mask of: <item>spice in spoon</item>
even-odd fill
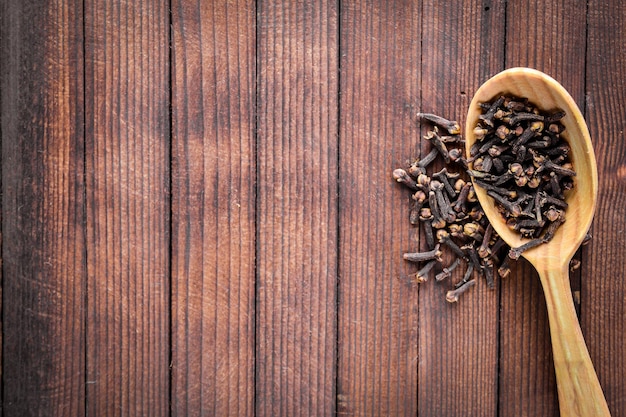
[[[561,120],[566,114],[562,111],[544,112],[524,98],[508,96],[500,96],[493,101],[480,104],[483,111],[474,130],[477,140],[470,150],[469,173],[476,185],[485,189],[488,195],[494,199],[497,207],[510,228],[529,240],[521,246],[511,249],[508,256],[517,260],[524,251],[550,241],[558,228],[565,220],[565,212],[567,208],[566,193],[574,187],[575,172],[569,156],[571,148],[561,134],[566,130]]]

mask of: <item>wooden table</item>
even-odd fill
[[[586,115],[598,160],[600,189],[592,241],[580,254],[582,266],[571,278],[583,332],[613,416],[626,416],[625,270],[626,244],[626,151],[624,137],[626,106],[626,3],[617,1],[535,0],[433,1],[212,1],[4,0],[1,7],[2,199],[2,402],[4,416],[57,415],[291,416],[295,415],[558,416],[558,405],[545,304],[537,276],[527,262],[518,262],[509,278],[497,281],[492,291],[482,281],[456,304],[445,302],[445,292],[462,273],[443,283],[409,284],[415,266],[402,261],[402,253],[419,247],[419,233],[408,225],[408,194],[391,179],[391,170],[428,150],[414,113],[426,110],[463,121],[473,92],[490,76],[509,66],[531,66],[552,75],[566,87]]]

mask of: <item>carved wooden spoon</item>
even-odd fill
[[[561,121],[566,128],[562,135],[569,141],[571,149],[570,157],[576,172],[575,186],[565,198],[569,206],[565,212],[566,219],[550,242],[528,250],[522,254],[538,271],[545,294],[548,312],[561,416],[574,416],[597,417],[610,415],[603,393],[586,347],[576,314],[571,294],[568,271],[570,260],[582,242],[591,224],[595,208],[598,184],[596,162],[587,126],[582,115],[575,102],[566,90],[554,79],[539,71],[527,68],[512,68],[497,74],[482,85],[476,92],[469,107],[465,130],[467,155],[470,148],[477,140],[473,132],[481,112],[479,103],[492,101],[501,95],[510,95],[527,98],[534,104],[544,111],[563,109],[567,114]],[[517,247],[526,241],[516,232],[509,229],[500,213],[495,208],[494,200],[480,187],[476,186],[476,194],[489,220],[497,232],[510,247]]]

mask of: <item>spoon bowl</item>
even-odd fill
[[[598,185],[596,161],[588,129],[580,110],[568,92],[555,80],[542,72],[528,68],[511,68],[496,75],[484,83],[476,92],[470,104],[466,120],[465,134],[467,155],[477,139],[473,131],[478,122],[481,111],[479,103],[490,102],[502,95],[524,97],[543,111],[565,110],[566,116],[560,121],[565,127],[562,137],[566,139],[571,147],[570,158],[576,173],[573,189],[567,192],[566,199],[568,206],[565,213],[565,221],[559,228],[551,241],[521,253],[538,271],[545,294],[550,326],[561,416],[610,416],[609,410],[583,338],[573,303],[569,281],[569,262],[587,233],[592,221],[596,203]],[[506,225],[506,221],[497,210],[494,200],[480,186],[475,185],[476,194],[490,222],[495,230],[510,247],[518,247],[527,241]]]
[[[466,122],[466,145],[467,153],[476,140],[473,130],[481,113],[479,103],[491,101],[501,95],[509,95],[526,98],[544,111],[564,110],[567,114],[560,122],[566,127],[562,135],[572,147],[570,157],[577,175],[574,179],[575,187],[567,195],[568,207],[566,217],[567,221],[561,226],[549,244],[530,249],[522,255],[532,263],[540,262],[568,262],[582,242],[592,222],[595,207],[598,184],[596,161],[588,129],[582,115],[575,102],[567,91],[555,80],[542,72],[527,68],[512,68],[499,73],[482,85],[476,92],[470,104]],[[499,235],[512,247],[516,247],[527,241],[508,227],[504,219],[497,211],[492,198],[487,195],[484,189],[476,186],[476,193],[488,218]]]

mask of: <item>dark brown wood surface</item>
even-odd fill
[[[70,1],[51,4],[42,7],[33,1],[1,2],[1,51],[2,213],[2,412],[6,415],[84,415],[86,407],[86,281],[87,275],[86,258],[85,141],[83,125],[85,121],[82,2]]]
[[[391,179],[391,170],[430,150],[414,113],[428,110],[463,122],[472,94],[486,78],[509,66],[531,66],[552,75],[568,89],[588,121],[598,162],[600,190],[591,243],[576,254],[583,266],[570,277],[582,328],[613,417],[626,415],[625,248],[626,149],[624,143],[626,104],[626,5],[616,1],[532,0],[438,1],[294,1],[262,0],[141,2],[4,0],[0,6],[2,290],[1,411],[4,416],[92,415],[253,416],[301,415],[506,416],[558,416],[558,404],[545,302],[537,274],[522,260],[491,291],[482,281],[456,304],[445,302],[445,292],[461,275],[461,270],[445,282],[410,283],[415,266],[402,260],[402,253],[424,247],[423,238],[408,222],[409,194]]]
[[[169,20],[167,3],[163,1],[135,2],[94,1],[85,2],[84,20],[85,78],[85,135],[86,239],[87,274],[86,339],[86,410],[88,415],[168,415],[169,373],[169,261],[169,162],[170,135],[169,116]]]
[[[585,102],[586,116],[594,142],[594,148],[598,162],[599,180],[599,199],[593,226],[594,240],[584,249],[581,284],[581,326],[600,381],[602,385],[613,416],[626,415],[626,397],[624,393],[626,377],[626,342],[624,336],[626,332],[626,284],[624,280],[626,252],[626,235],[623,224],[626,214],[626,145],[624,141],[626,105],[623,99],[626,95],[624,80],[626,76],[626,51],[619,45],[626,26],[626,4],[613,5],[590,0],[588,8],[587,27],[587,60],[585,86]]]
[[[257,6],[257,109],[256,246],[256,362],[255,399],[257,415],[333,415],[335,411],[337,286],[337,128],[338,72],[337,5],[333,2],[302,2],[258,1]]]
[[[244,1],[230,3],[173,1],[172,7],[172,200],[171,349],[171,410],[173,415],[192,415],[202,409],[213,415],[250,415],[254,414],[255,338],[255,197],[256,169],[254,125],[255,117],[255,17],[254,2]]]
[[[418,314],[417,291],[409,286],[406,279],[410,269],[401,258],[402,251],[410,245],[411,237],[407,228],[406,195],[396,187],[380,186],[388,181],[391,167],[413,154],[419,145],[419,134],[412,117],[419,100],[419,70],[412,63],[420,59],[419,29],[421,20],[417,3],[383,2],[346,2],[341,9],[341,94],[339,142],[339,314],[337,404],[339,415],[415,415],[417,408],[418,333]]]

